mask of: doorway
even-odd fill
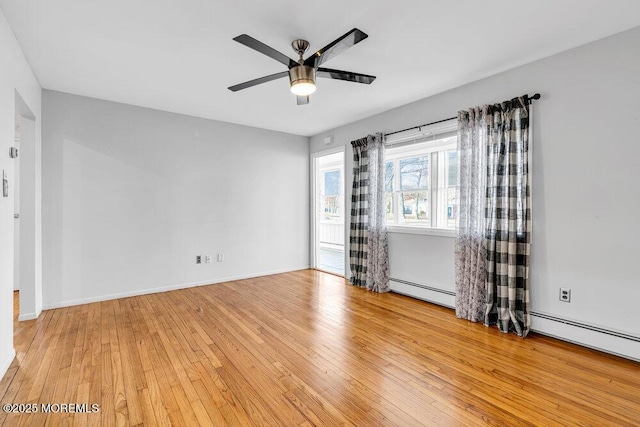
[[[13,160],[13,166],[9,183],[9,193],[14,199],[14,272],[13,277],[14,289],[19,288],[19,313],[18,320],[23,321],[37,318],[42,309],[41,264],[41,222],[40,147],[36,122],[36,117],[16,90],[15,95],[15,134],[14,145],[19,144],[17,155]]]
[[[314,175],[314,251],[314,268],[342,276],[345,274],[345,198],[344,171],[345,167],[344,148],[315,154],[313,163]]]

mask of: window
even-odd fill
[[[320,208],[322,213],[321,217],[323,221],[340,222],[342,221],[342,198],[341,194],[342,184],[342,175],[340,169],[321,170]]]
[[[456,149],[457,135],[454,129],[457,123],[453,120],[440,125],[437,129],[424,130],[418,134],[387,140],[385,175],[387,225],[394,226],[434,229],[454,229],[456,218],[455,203],[456,193],[457,153]]]

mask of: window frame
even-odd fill
[[[392,201],[394,210],[394,222],[387,225],[387,231],[394,233],[398,233],[432,235],[446,237],[455,237],[455,228],[447,228],[447,194],[445,186],[448,172],[445,168],[447,152],[452,149],[457,150],[457,140],[452,143],[443,141],[453,136],[457,136],[457,119],[452,119],[434,126],[424,127],[418,131],[404,132],[387,140],[385,162],[392,161],[394,174],[393,181]],[[428,224],[403,224],[399,222],[400,214],[399,210],[401,197],[399,165],[402,159],[421,157],[426,155],[429,159],[429,176],[428,195],[429,211]]]

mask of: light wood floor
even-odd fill
[[[0,403],[99,403],[99,414],[36,413],[19,416],[0,413],[0,425],[179,425],[354,426],[473,425],[640,425],[640,364],[534,334],[526,340],[456,318],[453,311],[395,294],[376,294],[352,287],[336,276],[310,270],[46,311],[36,320],[16,323],[14,339],[18,357],[0,383]]]

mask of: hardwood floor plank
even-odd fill
[[[193,386],[201,397],[200,402],[202,406],[207,413],[209,418],[212,425],[222,425],[226,424],[224,417],[222,413],[219,409],[219,406],[223,406],[224,404],[219,404],[213,399],[211,393],[205,386],[202,380],[197,380],[193,382]]]
[[[395,294],[376,294],[350,286],[341,278],[311,270],[307,270],[46,311],[36,320],[19,323],[15,317],[14,344],[18,355],[0,383],[0,403],[72,403],[101,405],[99,413],[0,414],[0,425],[126,425],[335,426],[485,425],[500,426],[541,425],[640,425],[640,363],[533,334],[524,339],[456,318],[451,310]]]
[[[143,380],[144,376],[133,333],[130,316],[126,315],[127,311],[121,311],[117,314],[122,317],[123,321],[117,325],[119,341],[121,341],[119,366],[122,370],[122,392],[128,415],[128,423],[132,425],[137,425],[143,422],[143,416],[141,407],[141,403],[138,398],[138,390],[142,389],[146,387],[146,382]]]
[[[163,409],[161,408],[154,408],[153,404],[152,404],[148,389],[144,388],[146,389],[138,390],[138,398],[143,419],[142,425],[162,425],[162,416],[160,415],[156,418],[156,411],[159,412]],[[165,422],[169,422],[166,419]]]
[[[143,390],[143,396],[149,399],[153,413],[159,425],[169,425],[171,424],[168,412],[163,401],[163,397],[162,392],[156,379],[155,373],[152,371],[146,371],[145,374],[146,380],[149,388]],[[167,398],[174,399],[173,394]]]
[[[194,407],[188,399],[182,387],[180,385],[176,386],[172,386],[171,388],[176,404],[175,409],[177,413],[184,421],[184,425],[189,426],[193,426],[200,425],[198,419],[196,412]],[[170,412],[170,417],[172,415]],[[206,417],[208,420],[208,415]]]
[[[75,400],[70,400],[69,402],[87,403],[90,402],[89,392],[90,388],[90,383],[83,383],[78,386],[76,390],[75,396],[76,396]],[[77,414],[72,420],[73,424],[78,425],[88,425],[89,412]]]

